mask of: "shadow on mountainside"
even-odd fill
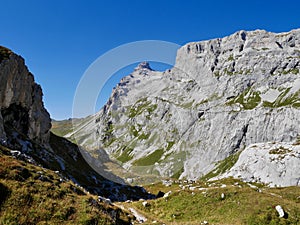
[[[82,187],[92,194],[104,197],[114,201],[138,200],[142,198],[145,199],[154,199],[156,196],[147,192],[144,188],[137,186],[132,186],[128,185],[120,178],[112,174],[109,175],[115,180],[121,181],[119,183],[105,178],[95,171],[86,161],[82,155],[78,146],[64,138],[58,136],[52,133],[50,135],[49,146],[42,146],[34,142],[23,135],[17,132],[13,129],[7,130],[10,134],[8,140],[5,144],[9,149],[13,149],[12,154],[17,158],[52,170],[57,172],[65,179],[73,181],[77,185]]]

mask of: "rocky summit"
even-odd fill
[[[99,157],[105,151],[111,158],[119,161],[124,168],[139,174],[155,174],[161,176],[194,179],[198,179],[217,167],[218,163],[237,152],[247,149],[242,155],[244,159],[255,152],[246,147],[258,143],[294,143],[300,133],[300,95],[300,29],[284,33],[271,33],[263,30],[249,31],[239,31],[227,37],[205,41],[188,43],[178,50],[175,66],[166,71],[162,72],[152,70],[147,62],[142,63],[129,75],[124,77],[113,90],[110,98],[103,108],[94,115],[76,122],[73,130],[64,135],[68,138],[74,138],[89,151],[98,152],[95,157]],[[297,173],[281,173],[280,177],[289,176],[290,181],[296,179]],[[281,185],[300,184],[296,182],[287,182],[277,179],[275,185]],[[286,164],[292,170],[299,170],[299,163]],[[273,182],[267,179],[261,180],[267,182]],[[299,155],[295,153],[295,157],[299,159]]]

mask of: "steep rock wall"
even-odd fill
[[[35,83],[33,75],[28,70],[24,62],[24,59],[4,47],[0,47],[1,60],[0,61],[0,108],[1,111],[0,116],[0,137],[2,141],[6,142],[10,135],[7,134],[15,131],[24,135],[40,144],[47,144],[49,139],[51,124],[50,115],[44,107],[42,99],[43,94],[40,86]]]
[[[74,137],[88,149],[103,148],[114,158],[120,161],[125,168],[142,171],[143,174],[152,173],[158,173],[163,176],[178,176],[196,179],[207,173],[215,167],[215,163],[221,160],[253,143],[270,142],[274,141],[289,142],[296,139],[300,133],[300,72],[300,30],[295,30],[285,33],[277,34],[259,30],[250,32],[240,31],[228,37],[206,41],[189,43],[178,50],[175,67],[163,72],[152,71],[149,66],[143,63],[131,74],[123,78],[114,90],[107,104],[93,117],[89,117],[77,124],[74,131],[65,137]]]

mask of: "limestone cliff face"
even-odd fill
[[[8,141],[10,135],[14,132],[20,133],[35,141],[40,144],[47,144],[49,140],[49,131],[51,127],[51,122],[49,114],[43,105],[42,96],[43,96],[41,88],[38,84],[35,83],[33,75],[28,71],[23,58],[13,53],[9,50],[3,47],[0,47],[0,55],[1,53],[0,62],[0,99],[0,135],[1,141]]]
[[[139,171],[146,173],[158,173],[164,176],[179,176],[194,179],[200,177],[215,168],[215,163],[253,143],[272,142],[289,142],[294,140],[300,135],[300,30],[295,30],[285,33],[277,34],[258,30],[249,32],[241,31],[227,37],[206,41],[189,43],[178,50],[175,67],[165,72],[152,71],[149,66],[141,65],[131,74],[123,78],[114,90],[108,102],[94,118],[90,117],[82,122],[75,131],[67,136],[76,136],[81,144],[91,149],[104,148],[112,157],[121,161],[124,167],[134,169],[139,166],[147,166]]]

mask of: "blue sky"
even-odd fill
[[[182,1],[144,0],[93,1],[35,0],[0,0],[1,9],[0,18],[1,29],[0,36],[0,45],[6,46],[24,57],[27,65],[37,81],[43,88],[45,105],[54,120],[72,117],[72,103],[77,84],[85,71],[93,61],[106,52],[120,45],[135,41],[146,40],[160,40],[172,42],[182,45],[191,41],[197,41],[226,36],[239,30],[248,30],[263,29],[274,32],[283,32],[300,27],[300,0],[280,1],[282,0],[223,1],[219,0],[209,1],[198,1],[186,0]],[[103,91],[98,102],[98,108],[106,101],[114,84],[124,75],[130,72],[133,66],[125,68],[113,78]],[[153,65],[157,69],[163,69],[166,67],[159,65]]]

